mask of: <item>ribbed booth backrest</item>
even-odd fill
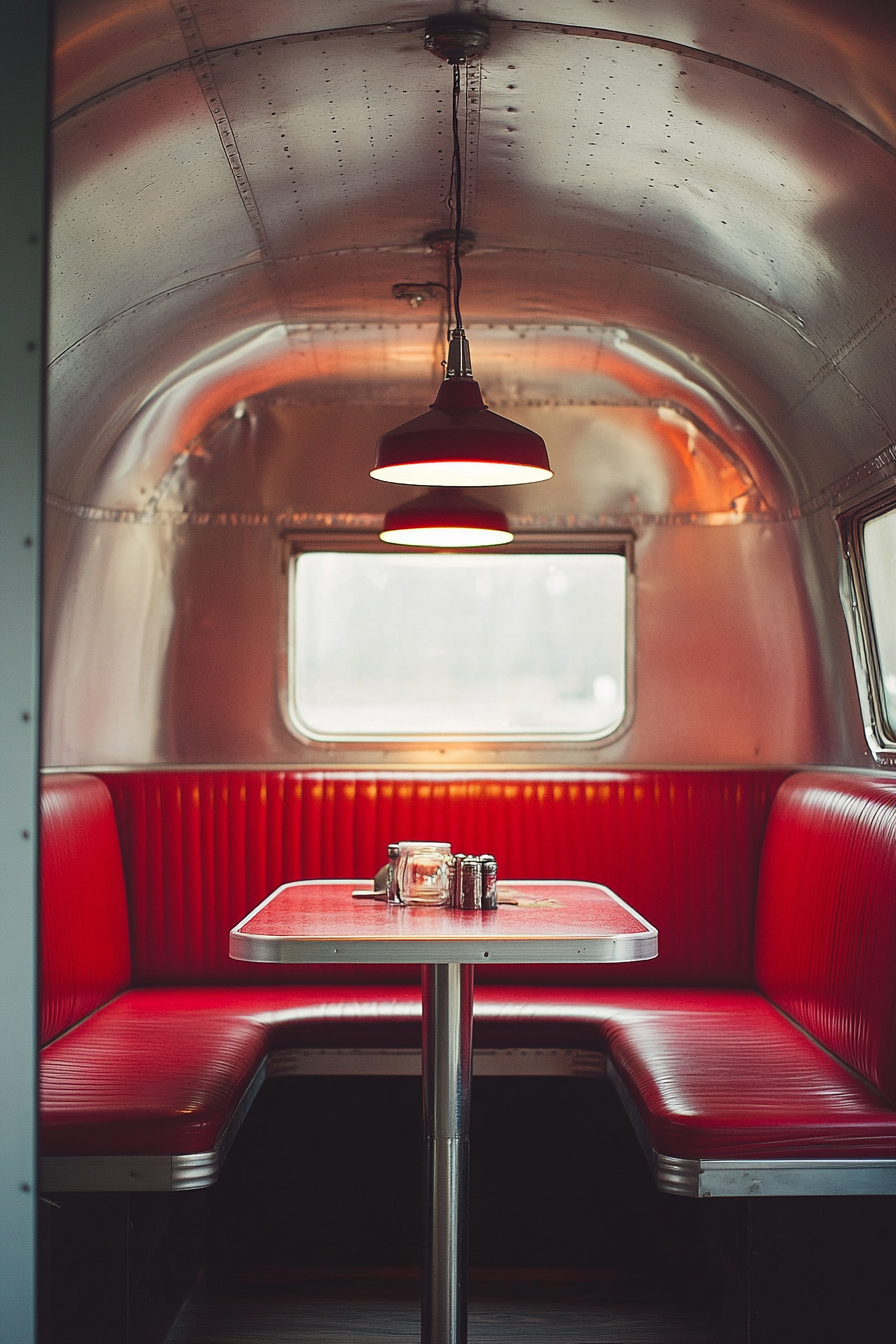
[[[762,860],[757,915],[755,971],[757,984],[773,1001],[816,1038],[896,1103],[896,780],[824,772],[793,776],[781,786],[771,811]]]
[[[41,917],[42,983],[41,1042],[53,1039],[128,985],[131,970],[126,898],[118,834],[111,799],[103,781],[88,775],[45,776],[41,792],[41,860],[42,876]]]
[[[751,983],[753,920],[760,851],[769,808],[784,771],[639,771],[563,773],[406,773],[246,771],[108,773],[104,778],[112,794],[122,843],[130,909],[134,981],[142,985],[278,981],[410,981],[418,976],[414,967],[262,967],[232,962],[228,955],[228,931],[283,881],[327,877],[370,878],[382,863],[388,842],[409,837],[447,840],[459,851],[495,853],[502,878],[593,880],[606,883],[660,928],[660,957],[653,963],[616,967],[572,966],[480,968],[482,979],[529,982],[743,985]]]

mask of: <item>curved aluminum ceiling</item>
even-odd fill
[[[749,467],[775,505],[796,508],[892,443],[896,396],[891,374],[896,283],[896,19],[891,6],[834,0],[558,0],[473,7],[491,23],[492,49],[467,75],[467,216],[478,242],[466,265],[465,306],[484,383],[508,402],[581,395],[581,369],[555,360],[548,371],[518,344],[511,380],[484,336],[490,326],[551,343],[571,325],[593,343],[593,377],[619,333],[634,357],[609,371],[636,388],[646,351],[664,351],[657,368],[714,397],[758,444]],[[437,276],[438,265],[419,240],[444,223],[450,70],[422,49],[426,5],[225,0],[164,3],[63,0],[58,10],[51,350],[51,490],[75,503],[116,500],[110,480],[135,479],[121,454],[140,452],[127,428],[178,393],[181,413],[169,437],[182,442],[239,398],[282,384],[325,378],[332,396],[356,400],[358,379],[413,401],[432,368],[432,325],[390,296],[393,282]]]

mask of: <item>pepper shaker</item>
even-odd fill
[[[398,879],[398,863],[400,851],[398,844],[392,843],[387,846],[387,866],[386,899],[387,903],[399,904]]]
[[[460,865],[461,871],[461,894],[460,907],[465,910],[478,910],[482,908],[482,868],[478,858],[471,856],[466,856]]]
[[[462,864],[467,856],[462,853],[452,855],[451,894],[450,905],[454,908],[461,908],[462,900]]]
[[[493,855],[486,854],[479,857],[482,871],[482,892],[481,907],[483,911],[493,911],[498,909],[497,876],[497,863]]]

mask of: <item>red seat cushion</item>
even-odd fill
[[[41,856],[42,1042],[50,1041],[128,985],[131,970],[126,897],[117,829],[111,799],[103,782],[91,775],[46,775],[41,788]]]
[[[131,991],[119,997],[44,1050],[41,1056],[41,1143],[45,1154],[168,1154],[210,1151],[265,1055],[266,1029],[250,1020],[205,1012],[180,992]]]
[[[663,1011],[670,998],[675,1002],[682,991],[636,986],[505,985],[481,984],[477,966],[474,1001],[474,1042],[477,1047],[493,1049],[528,1047],[606,1050],[605,1025],[619,1015]]]
[[[870,1089],[804,1036],[759,994],[748,991],[695,991],[654,988],[595,988],[480,985],[475,997],[475,1044],[487,1048],[526,1046],[608,1049],[642,1116],[658,1152],[685,1157],[896,1156],[896,1117]],[[42,1139],[46,1154],[167,1154],[211,1150],[266,1052],[295,1046],[416,1048],[420,1042],[420,996],[418,987],[354,985],[152,989],[128,991],[42,1051]]]
[[[614,1063],[640,1113],[657,1153],[684,1158],[755,1158],[896,1157],[896,1114],[874,1090],[806,1036],[759,993],[748,991],[669,991],[663,1005],[620,1007],[607,1017],[602,1030]]]
[[[421,1041],[421,999],[419,986],[331,985],[131,989],[41,1052],[41,1121],[44,1152],[55,1154],[165,1154],[210,1151],[266,1052],[297,1046],[308,1048],[419,1048]],[[521,986],[482,986],[475,999],[477,1045],[493,1048],[520,1046],[602,1047],[601,1026],[612,1013],[631,1004],[654,1006],[665,991],[556,988]]]
[[[755,970],[757,986],[796,1021],[896,1104],[896,781],[879,776],[809,773],[792,777],[782,785],[771,811],[762,860],[757,915]]]
[[[420,993],[412,987],[393,987],[383,993],[367,988],[262,987],[223,989],[150,989],[125,992],[41,1052],[41,1141],[45,1154],[182,1154],[211,1151],[268,1050],[300,1044],[306,1046],[374,1045],[413,1046],[420,1043]]]

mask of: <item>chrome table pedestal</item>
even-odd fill
[[[422,966],[422,996],[423,1018],[422,1060],[425,1137],[426,1184],[422,1312],[422,1344],[467,1344],[467,1302],[469,1199],[469,1131],[472,1055],[473,965],[448,963]]]
[[[427,1175],[422,1344],[466,1344],[469,1142],[474,964],[571,963],[637,961],[657,956],[657,931],[605,887],[580,881],[499,883],[499,893],[517,903],[491,912],[396,906],[351,897],[359,882],[336,879],[284,884],[230,931],[230,955],[248,962],[421,965],[423,969],[423,1085]]]

